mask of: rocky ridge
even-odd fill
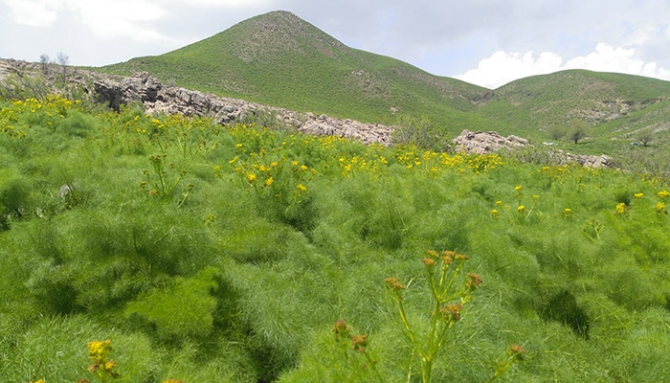
[[[84,92],[116,111],[124,104],[142,103],[147,113],[181,114],[189,116],[212,117],[217,123],[224,124],[242,120],[245,116],[268,112],[281,122],[294,127],[299,131],[307,134],[337,136],[359,140],[366,144],[375,143],[390,145],[393,127],[377,124],[369,124],[347,119],[339,119],[322,114],[302,113],[280,108],[257,104],[238,99],[222,97],[207,93],[166,85],[145,72],[135,73],[131,78],[83,70],[71,69],[67,81],[83,86]],[[466,129],[452,141],[459,151],[478,154],[484,154],[506,149],[521,148],[530,144],[528,140],[515,136],[504,137],[495,132],[472,132]],[[16,73],[19,77],[43,74],[49,83],[54,84],[64,68],[49,63],[45,68],[40,64],[8,59],[0,59],[0,82],[11,73]],[[605,167],[612,166],[612,159],[607,156],[597,156],[577,155],[556,151],[558,157],[553,162],[563,163],[574,162],[587,167]]]
[[[501,150],[511,150],[524,147],[530,144],[528,140],[512,135],[505,137],[496,132],[472,132],[466,129],[452,141],[456,146],[456,150],[461,152],[481,154],[486,154],[500,151]],[[613,159],[606,155],[597,156],[589,155],[579,155],[570,153],[566,153],[561,150],[547,150],[547,154],[546,158],[550,159],[552,163],[561,164],[576,163],[585,167],[595,168],[610,167],[614,166]]]

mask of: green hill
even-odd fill
[[[292,13],[276,11],[251,18],[207,39],[159,56],[143,57],[98,69],[126,75],[139,71],[146,71],[168,83],[221,95],[302,111],[306,111],[369,122],[396,124],[402,115],[416,119],[427,117],[439,127],[439,131],[454,135],[464,130],[494,130],[506,135],[513,134],[539,142],[558,138],[557,132],[564,134],[578,124],[587,127],[589,137],[580,146],[564,141],[559,144],[574,152],[615,153],[630,145],[639,132],[649,132],[657,146],[663,146],[669,138],[663,123],[670,112],[664,100],[670,92],[670,82],[631,75],[572,70],[521,79],[494,90],[487,89],[450,78],[435,76],[396,59],[350,48]]]
[[[519,135],[540,137],[544,135],[546,140],[548,131],[555,126],[569,126],[571,121],[576,119],[584,121],[589,125],[594,126],[618,120],[632,121],[627,116],[641,111],[646,112],[647,108],[664,99],[670,92],[670,82],[637,76],[609,73],[601,73],[582,70],[570,70],[547,75],[529,77],[515,81],[495,90],[494,95],[490,101],[476,111],[480,114],[500,121],[509,125],[509,131]],[[611,131],[594,128],[595,136],[612,136]]]
[[[308,23],[289,12],[277,11],[255,17],[240,23],[223,32],[188,46],[159,56],[137,58],[101,69],[127,75],[137,71],[146,71],[166,82],[181,86],[300,111],[308,111],[369,122],[395,123],[398,115],[431,116],[436,122],[453,126],[453,133],[469,126],[488,126],[497,124],[472,113],[477,103],[486,93],[487,89],[450,78],[434,76],[399,60],[350,48]]]

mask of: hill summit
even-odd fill
[[[481,123],[482,117],[464,114],[473,110],[478,102],[489,90],[457,80],[435,76],[399,60],[351,48],[290,12],[276,11],[257,16],[237,24],[225,31],[177,50],[158,56],[136,58],[104,69],[124,75],[145,70],[165,82],[189,88],[305,112],[321,113],[368,122],[394,123],[399,115],[439,115],[440,122],[465,128],[474,122]]]
[[[657,143],[666,142],[670,127],[666,122],[670,113],[670,82],[629,75],[572,70],[520,79],[495,90],[491,90],[450,78],[433,75],[402,61],[349,47],[296,15],[285,11],[274,11],[245,20],[218,34],[163,55],[138,58],[99,69],[127,76],[137,72],[147,72],[167,84],[302,112],[308,112],[364,122],[398,126],[406,118],[413,122],[425,117],[436,130],[432,133],[454,136],[464,130],[477,131],[496,131],[505,135],[517,135],[539,142],[550,140],[557,141],[576,126],[590,130],[587,143],[567,150],[593,154],[610,153],[630,146],[639,134],[651,134]]]

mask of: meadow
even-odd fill
[[[42,98],[0,102],[0,292],[0,380],[13,383],[95,382],[492,382],[664,382],[670,375],[670,204],[667,179],[617,170],[523,163],[506,154],[476,156],[422,150],[414,146],[367,146],[336,137],[317,137],[250,124],[222,126],[206,119],[146,114],[134,105],[115,114],[56,96]]]

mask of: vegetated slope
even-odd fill
[[[44,100],[0,101],[0,290],[0,376],[5,383],[23,383],[40,379],[52,383],[103,379],[100,365],[119,374],[118,382],[377,382],[373,369],[387,382],[422,381],[423,370],[417,344],[426,342],[433,317],[451,326],[432,367],[433,382],[486,382],[508,357],[509,345],[516,344],[527,350],[525,362],[511,368],[501,380],[527,382],[664,382],[670,374],[670,220],[668,183],[610,169],[522,164],[493,155],[467,156],[422,151],[410,146],[366,146],[337,137],[306,136],[245,125],[222,126],[205,119],[146,115],[141,108],[125,108],[119,113],[93,112],[82,104],[51,96]],[[443,253],[442,266],[456,260],[450,269],[464,267],[451,292],[465,288],[473,299],[443,298],[443,306],[435,308],[429,280],[442,274],[429,250],[455,250],[471,259],[465,263]],[[113,350],[103,357],[86,353],[86,343],[111,339]],[[401,295],[414,338],[407,335],[394,300]],[[332,330],[342,319],[351,327],[350,337]],[[482,280],[476,291],[468,281]]]
[[[477,110],[484,116],[491,117],[508,124],[509,130],[503,133],[512,133],[523,136],[549,139],[548,131],[554,127],[570,127],[571,121],[578,120],[584,121],[590,126],[595,126],[611,121],[619,121],[631,114],[644,115],[648,108],[661,101],[670,93],[670,82],[637,76],[621,74],[593,72],[584,70],[568,70],[547,75],[533,76],[515,81],[496,89],[491,100]],[[596,137],[612,137],[614,132],[609,129],[596,128],[591,133]],[[645,123],[644,119],[639,118],[635,120],[626,119],[635,126],[625,130],[631,131],[644,128]],[[654,114],[659,117],[659,111]]]
[[[138,71],[146,71],[168,83],[173,82],[179,86],[296,110],[328,114],[336,117],[389,124],[396,124],[401,116],[416,118],[427,117],[453,136],[464,130],[495,130],[505,135],[514,134],[539,142],[551,139],[552,129],[567,132],[579,120],[589,127],[589,139],[580,145],[561,144],[572,152],[614,154],[635,140],[635,132],[651,131],[656,144],[665,142],[667,134],[663,122],[667,117],[666,109],[658,106],[670,92],[670,82],[631,75],[572,70],[520,79],[493,91],[454,79],[435,76],[399,60],[351,48],[291,13],[277,10],[242,22],[217,35],[160,56],[144,57],[98,69],[128,75]],[[644,117],[647,111],[653,112],[653,117]]]
[[[350,48],[317,28],[289,12],[276,11],[246,20],[219,34],[182,48],[159,56],[137,58],[100,69],[127,75],[137,71],[146,71],[166,82],[174,82],[180,86],[301,111],[308,111],[364,121],[386,123],[395,122],[399,114],[417,117],[430,116],[437,122],[451,125],[456,133],[465,127],[495,125],[495,122],[487,122],[477,115],[469,114],[488,90],[462,81],[432,75],[399,60]]]

